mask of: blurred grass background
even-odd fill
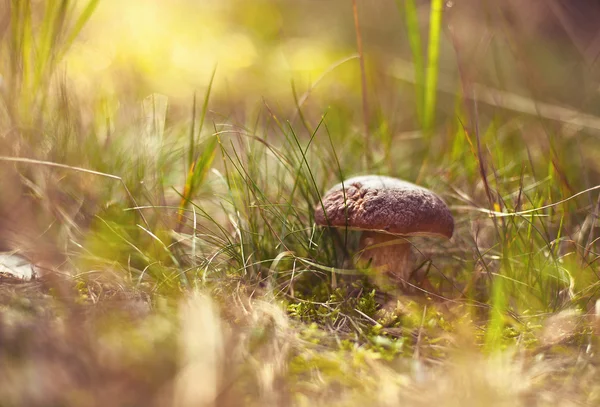
[[[1,406],[170,405],[416,405],[597,405],[600,398],[597,376],[598,225],[599,145],[597,44],[599,7],[592,1],[423,1],[205,0],[141,1],[0,0],[0,249],[25,256],[41,269],[42,278],[28,283],[1,282],[0,311]],[[361,172],[387,174],[428,186],[446,199],[456,217],[456,234],[450,242],[413,239],[416,275],[430,279],[438,292],[408,295],[389,288],[371,273],[352,264],[358,236],[315,227],[312,209],[328,186]]]

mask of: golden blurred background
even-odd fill
[[[299,95],[311,89],[311,102],[321,114],[330,105],[360,106],[360,77],[351,0],[318,1],[314,0],[172,0],[168,2],[156,0],[103,0],[66,58],[66,69],[81,98],[106,101],[131,97],[140,99],[154,92],[168,95],[172,103],[189,103],[194,92],[204,93],[215,68],[214,99],[230,107],[254,108],[265,100],[284,106],[293,106],[292,81]],[[594,111],[596,92],[589,87],[595,80],[597,45],[594,28],[600,16],[600,6],[589,0],[549,0],[488,2],[476,0],[458,0],[445,3],[444,27],[439,68],[443,86],[461,92],[460,82],[479,82],[534,98]],[[369,94],[391,110],[402,106],[402,114],[410,118],[415,104],[411,81],[412,59],[403,12],[405,1],[357,1],[366,60]],[[417,2],[425,55],[429,1],[422,0]],[[454,98],[450,95],[448,109],[452,112]]]
[[[156,0],[103,0],[82,34],[81,39],[72,49],[67,60],[68,71],[82,94],[103,94],[106,98],[112,95],[151,92],[163,93],[176,98],[190,98],[194,91],[204,91],[215,68],[216,74],[214,93],[230,101],[258,102],[262,96],[278,99],[291,98],[290,80],[295,80],[302,89],[321,75],[333,64],[356,53],[351,6],[351,2],[287,1],[260,0],[248,1],[206,0],[202,1],[174,0],[167,2]],[[350,85],[357,75],[355,60],[337,68],[335,80],[339,85]]]

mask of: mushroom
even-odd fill
[[[362,231],[359,246],[361,262],[370,261],[370,266],[396,278],[405,286],[411,274],[410,259],[411,244],[406,240],[407,236],[429,236],[450,239],[453,233],[454,221],[449,209],[442,199],[430,190],[402,180],[385,176],[367,175],[350,178],[330,189],[315,207],[315,220],[318,225]]]

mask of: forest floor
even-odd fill
[[[563,43],[513,42],[492,36],[485,52],[463,39],[479,37],[475,21],[448,32],[448,10],[425,13],[410,0],[354,9],[346,2],[317,5],[281,1],[202,3],[181,0],[165,11],[154,1],[143,7],[135,0],[117,9],[118,2],[0,2],[0,251],[19,254],[36,265],[37,278],[24,282],[0,275],[0,407],[9,406],[549,406],[600,405],[598,214],[600,181],[596,79]],[[316,226],[314,211],[331,185],[359,174],[381,174],[408,180],[433,190],[448,204],[456,225],[451,240],[411,237],[413,289],[405,290],[358,261],[360,232]],[[481,58],[474,69],[471,51]],[[341,23],[331,25],[332,12]]]

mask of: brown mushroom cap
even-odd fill
[[[454,221],[449,209],[442,199],[430,190],[402,180],[384,176],[368,175],[350,178],[330,189],[322,198],[322,203],[317,203],[315,210],[315,220],[318,225],[375,231],[397,235],[419,235],[444,237],[448,239],[452,237],[454,226]]]

